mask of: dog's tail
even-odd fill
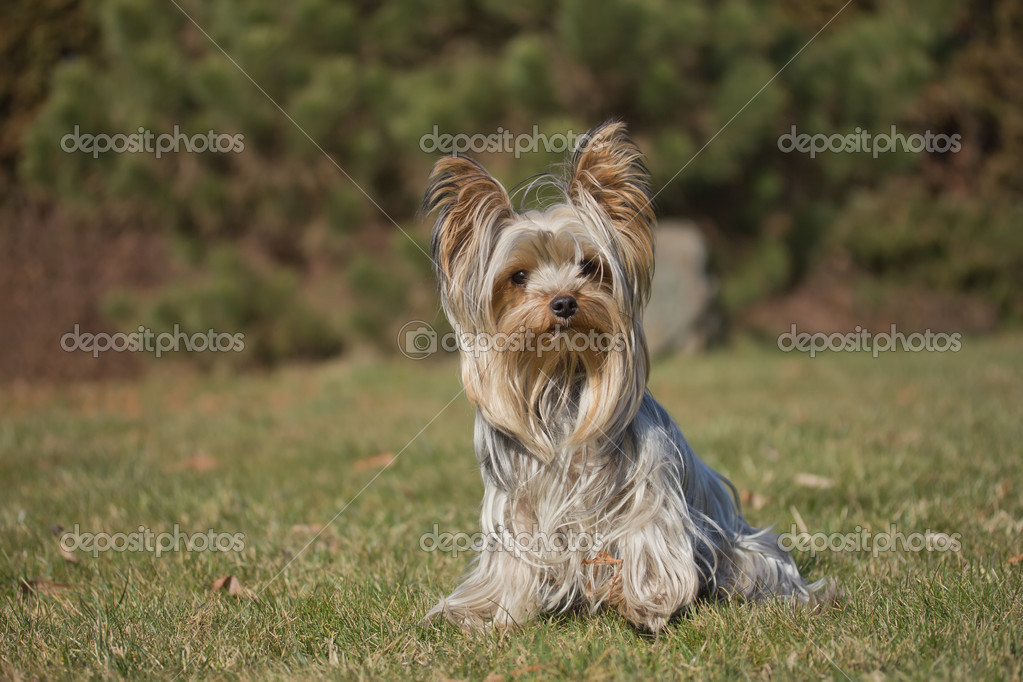
[[[835,580],[823,579],[808,584],[800,573],[791,555],[782,547],[779,536],[768,529],[754,529],[747,526],[748,531],[739,535],[722,563],[722,575],[718,587],[729,596],[738,596],[752,600],[768,598],[779,598],[793,601],[799,604],[812,607],[834,603],[841,595]]]
[[[739,496],[731,483],[696,457],[687,448],[689,468],[686,482],[686,498],[691,508],[691,514],[702,528],[699,534],[711,556],[704,563],[710,567],[713,575],[707,587],[711,593],[723,598],[737,597],[752,600],[779,598],[810,606],[834,602],[841,596],[835,581],[823,579],[809,584],[804,580],[791,554],[786,550],[781,537],[768,528],[758,529],[750,526],[743,516]]]

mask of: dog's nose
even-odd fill
[[[571,296],[566,295],[556,297],[550,302],[550,307],[556,316],[565,320],[569,319],[578,311],[578,304],[575,298]]]

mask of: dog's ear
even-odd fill
[[[624,124],[617,121],[609,121],[588,131],[582,138],[572,157],[567,188],[569,199],[585,211],[595,205],[610,222],[617,234],[616,244],[628,269],[627,275],[639,283],[648,282],[653,270],[653,237],[654,211],[650,188],[650,179],[640,150],[628,136]],[[640,286],[639,293],[644,297],[649,287]]]
[[[436,211],[437,215],[432,237],[432,254],[442,289],[453,279],[459,279],[455,273],[471,266],[472,255],[486,257],[488,248],[499,229],[513,214],[510,200],[504,188],[478,163],[464,156],[448,156],[437,161],[431,173],[421,210],[424,215]]]

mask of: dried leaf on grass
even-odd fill
[[[77,564],[79,561],[78,557],[71,552],[64,548],[63,544],[58,541],[59,551],[63,559],[71,563]]]
[[[220,461],[214,457],[201,452],[197,452],[177,462],[171,463],[164,467],[164,471],[168,473],[187,471],[192,471],[201,473],[205,473],[220,468]]]
[[[242,585],[236,577],[230,575],[219,578],[215,581],[210,592],[225,592],[231,596],[247,598],[255,598],[256,595],[250,590]]]
[[[64,547],[64,545],[61,541],[61,538],[64,533],[64,527],[59,524],[54,524],[49,527],[50,533],[57,538],[59,551],[62,558],[71,563],[77,564],[79,561],[78,557]]]
[[[740,493],[740,499],[743,505],[747,505],[755,510],[761,510],[769,501],[770,499],[758,493],[747,490],[742,490]]]
[[[68,595],[71,591],[71,587],[67,584],[42,578],[36,579],[21,579],[19,586],[19,596],[23,598],[29,597],[35,594],[43,594],[56,597]]]
[[[393,462],[396,458],[392,453],[382,453],[376,455],[357,460],[352,467],[354,471],[363,471],[371,469],[377,469],[386,467]]]
[[[810,473],[800,472],[793,477],[793,482],[800,486],[817,489],[827,489],[832,488],[835,484],[833,480],[825,477]]]
[[[42,578],[23,579],[19,580],[18,598],[25,601],[37,599],[40,595],[52,599],[52,604],[56,604],[68,611],[80,615],[81,613],[75,606],[71,598],[76,594],[69,585],[48,579]],[[41,603],[46,603],[47,599],[43,599]]]

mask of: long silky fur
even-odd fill
[[[811,604],[827,591],[822,581],[808,586],[774,534],[751,527],[744,519],[731,484],[697,458],[668,414],[646,391],[649,360],[641,322],[653,272],[653,222],[648,176],[640,153],[619,123],[609,122],[589,132],[584,146],[573,155],[566,177],[545,180],[563,196],[562,202],[544,211],[515,212],[504,189],[480,165],[463,157],[448,157],[437,162],[424,199],[424,211],[437,211],[433,247],[443,307],[455,329],[472,334],[545,329],[548,297],[567,290],[576,295],[591,327],[622,339],[619,351],[565,351],[553,354],[463,351],[462,380],[477,411],[474,445],[485,485],[480,531],[507,541],[478,554],[463,582],[426,615],[444,617],[466,629],[519,624],[538,614],[575,607],[613,607],[638,626],[657,633],[671,617],[702,597],[755,599],[772,596]],[[504,307],[498,306],[508,269],[524,259],[537,264],[538,284]],[[599,547],[557,549],[516,546],[515,538],[574,537],[600,541]],[[599,284],[571,272],[585,253],[600,262]]]

